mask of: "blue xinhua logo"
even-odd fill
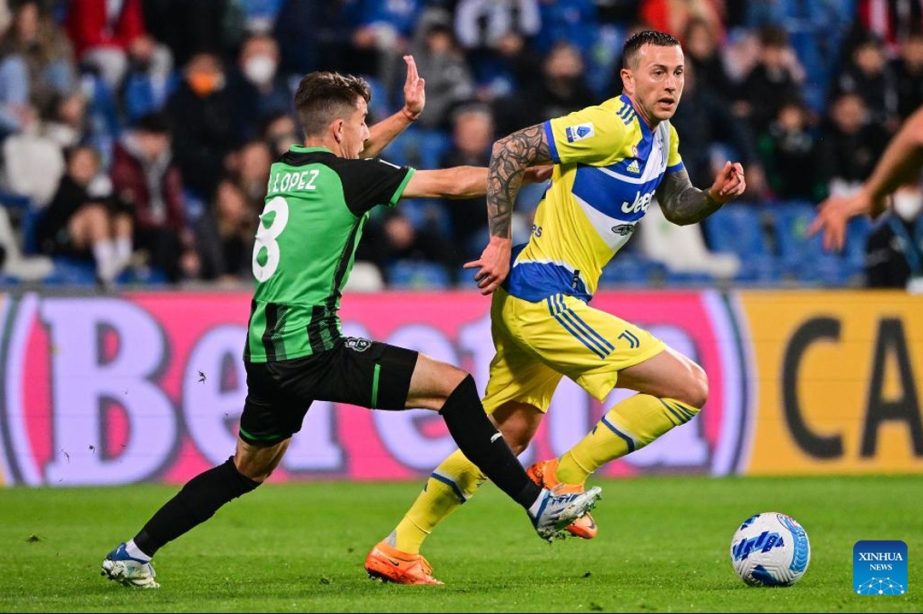
[[[902,595],[908,592],[908,550],[905,542],[898,540],[862,540],[854,544],[853,559],[854,592],[860,595]]]

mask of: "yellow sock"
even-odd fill
[[[478,488],[486,479],[479,469],[464,456],[461,451],[456,450],[435,469],[418,497],[397,526],[391,537],[392,545],[399,550],[414,554],[418,554],[423,543],[437,525],[452,512],[474,495]]]
[[[644,394],[637,394],[622,401],[614,406],[587,435],[560,458],[557,470],[557,479],[565,483],[583,484],[589,476],[605,463],[641,448],[653,441],[674,427],[686,423],[698,413],[699,409],[675,399],[656,397]]]

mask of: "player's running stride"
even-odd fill
[[[623,94],[592,107],[515,132],[495,143],[490,164],[487,200],[491,239],[480,259],[465,266],[479,269],[475,277],[483,294],[493,293],[491,315],[495,351],[483,404],[515,452],[522,452],[535,434],[561,377],[566,375],[599,400],[604,400],[616,385],[639,392],[612,407],[586,437],[558,459],[547,460],[530,467],[529,472],[536,484],[562,492],[583,493],[585,480],[604,463],[642,448],[673,428],[691,420],[706,403],[708,381],[702,368],[640,327],[589,305],[604,266],[629,239],[655,196],[667,219],[676,224],[696,223],[745,191],[742,165],[728,162],[708,190],[693,188],[678,151],[678,137],[670,122],[682,95],[684,59],[679,42],[668,34],[646,30],[630,38],[624,46]],[[486,477],[458,450],[434,470],[423,491],[391,534],[372,549],[366,560],[366,569],[400,584],[439,584],[419,549],[438,523],[471,497]],[[552,182],[538,206],[530,241],[512,250],[510,235],[512,207],[528,166],[553,161]],[[594,538],[598,529],[588,514],[567,529],[583,538]]]
[[[418,103],[369,129],[366,124],[369,86],[360,78],[319,71],[303,77],[294,100],[305,131],[305,146],[294,146],[271,166],[267,194],[257,230],[252,262],[256,286],[251,306],[244,356],[248,389],[235,454],[224,463],[194,477],[150,519],[133,539],[114,548],[102,562],[102,574],[129,587],[158,588],[150,558],[163,546],[209,519],[222,505],[260,486],[278,465],[314,399],[389,410],[423,408],[439,411],[458,446],[507,494],[525,508],[537,534],[548,541],[560,536],[566,526],[595,505],[600,489],[579,493],[554,491],[534,484],[484,411],[473,378],[464,371],[414,351],[366,339],[343,337],[338,314],[342,289],[348,279],[365,222],[376,205],[394,207],[401,198],[468,198],[486,193],[486,168],[465,167],[419,172],[375,159],[358,159],[363,152],[377,152],[422,110],[424,84],[408,55],[408,80],[404,95]]]

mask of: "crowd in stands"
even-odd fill
[[[828,254],[804,234],[816,203],[831,194],[852,191],[870,172],[893,132],[923,101],[923,0],[733,0],[71,0],[0,0],[0,255],[3,259],[2,283],[83,284],[111,287],[136,283],[250,283],[252,243],[271,162],[302,138],[292,108],[292,93],[305,72],[331,70],[364,75],[373,87],[370,124],[402,106],[403,54],[411,52],[426,83],[426,108],[414,124],[382,153],[383,159],[420,168],[488,164],[492,141],[505,134],[620,94],[621,45],[636,30],[659,29],[675,35],[683,44],[687,60],[685,92],[673,121],[680,137],[680,152],[694,184],[705,188],[727,158],[742,162],[749,188],[744,198],[691,229],[677,230],[655,215],[603,274],[605,284],[710,283],[723,280],[743,284],[900,285],[885,259],[886,231],[921,234],[919,185],[906,187],[904,210],[914,214],[897,222],[853,220],[855,237],[845,254]],[[356,288],[474,286],[461,264],[478,256],[487,238],[484,200],[415,202],[373,215],[357,257]],[[525,240],[543,186],[531,186],[519,195],[513,240]]]

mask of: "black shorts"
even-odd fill
[[[365,339],[348,337],[339,339],[332,350],[296,359],[258,363],[245,361],[248,391],[240,424],[239,437],[250,445],[271,446],[290,437],[300,430],[305,416],[312,402],[318,400],[352,404],[368,408],[399,410],[404,409],[412,376],[418,357],[418,352]]]

